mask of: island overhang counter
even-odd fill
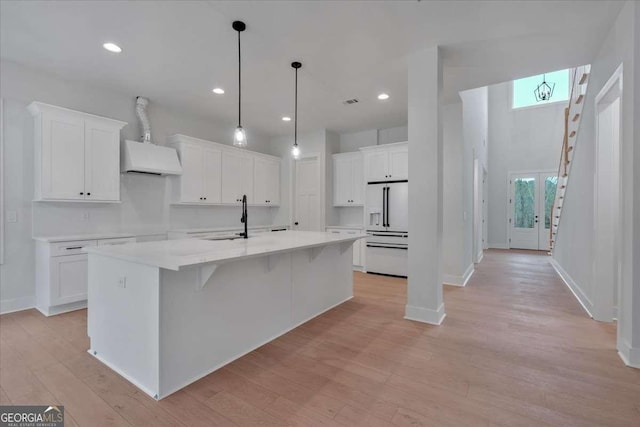
[[[340,235],[319,232],[283,231],[257,235],[244,240],[216,241],[188,239],[88,248],[88,333],[90,340],[90,353],[152,397],[161,399],[322,313],[353,297],[352,244],[367,235]]]

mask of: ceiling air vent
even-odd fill
[[[343,104],[348,105],[354,104],[359,102],[358,99],[352,98],[354,99],[348,99],[344,101],[343,100]]]

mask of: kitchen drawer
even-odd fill
[[[51,256],[59,256],[70,255],[83,254],[83,248],[88,247],[97,246],[97,240],[82,240],[80,241],[74,241],[54,243],[51,244]]]
[[[136,242],[136,238],[134,237],[131,237],[127,238],[118,238],[108,239],[98,240],[98,246],[117,245],[127,244]]]

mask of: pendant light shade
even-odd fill
[[[546,101],[550,100],[552,96],[555,87],[555,83],[551,83],[551,87],[546,81],[546,75],[543,75],[543,79],[542,83],[538,85],[534,92],[535,97],[537,102]]]
[[[246,133],[241,124],[241,35],[240,37],[241,32],[245,31],[246,27],[245,23],[241,21],[234,21],[232,25],[233,29],[238,33],[238,99],[238,125],[234,132],[233,145],[240,148],[245,148],[247,145],[247,140]]]
[[[295,159],[299,158],[300,154],[300,149],[297,142],[297,123],[298,101],[298,71],[302,65],[300,62],[291,62],[292,69],[293,67],[295,71],[295,96],[294,119],[294,143],[292,149],[292,155]]]

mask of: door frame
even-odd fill
[[[620,64],[602,88],[594,100],[595,132],[594,157],[594,218],[594,246],[597,254],[597,248],[605,246],[616,254],[611,265],[606,268],[601,268],[603,260],[596,256],[593,263],[592,272],[594,284],[608,283],[608,280],[601,280],[599,276],[608,269],[613,272],[617,289],[613,287],[606,290],[598,289],[594,290],[592,315],[595,320],[610,322],[614,321],[618,316],[618,311],[621,305],[621,258],[623,251],[622,226],[623,205],[622,188],[622,162],[620,157],[622,146],[623,71],[623,64]],[[617,207],[613,227],[614,231],[613,242],[610,244],[602,239],[598,232],[605,222],[598,213],[599,201],[598,183],[600,179],[600,160],[599,151],[600,147],[599,130],[600,106],[605,103],[605,98],[617,88],[617,95],[613,98],[618,100],[619,105],[618,120],[618,137],[617,144],[618,156],[617,160],[618,164],[614,166],[617,170],[614,181],[610,183],[618,186]],[[617,300],[613,296],[617,294]]]
[[[297,161],[307,159],[314,158],[318,158],[318,173],[320,216],[320,227],[321,231],[324,231],[326,227],[326,218],[325,214],[326,206],[326,192],[324,176],[325,166],[325,159],[321,152],[310,152],[308,153],[301,153],[297,159],[291,157],[290,179],[289,180],[290,185],[289,188],[291,205],[289,211],[289,221],[290,229],[293,230],[295,221],[297,200],[296,199],[296,183]]]
[[[506,185],[507,183],[506,206],[506,218],[507,240],[507,249],[511,249],[511,224],[510,219],[513,220],[512,215],[511,203],[508,202],[512,196],[512,185],[511,183],[513,175],[528,174],[548,174],[557,175],[557,170],[546,169],[548,170],[529,170],[509,171],[507,174]],[[542,215],[539,224],[544,224],[544,215]],[[539,191],[540,187],[536,190]],[[538,187],[540,184],[538,182]],[[538,230],[539,235],[540,230]]]

